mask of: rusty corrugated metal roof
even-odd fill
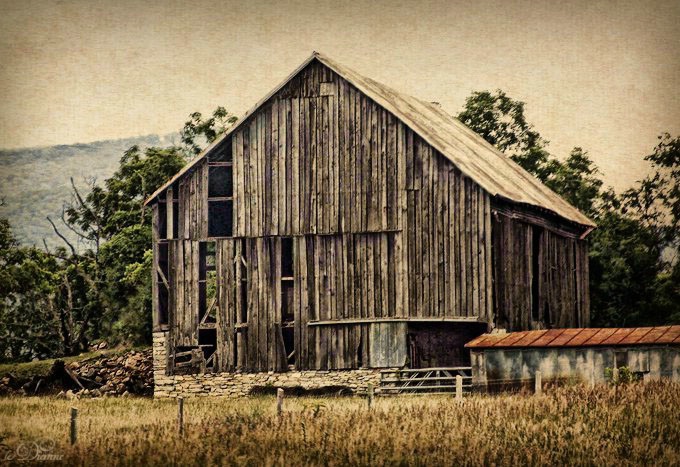
[[[484,334],[467,343],[465,347],[474,349],[495,348],[573,347],[612,346],[627,346],[661,344],[671,344],[680,345],[680,325],[669,326],[630,328],[575,328],[540,330],[493,334]]]
[[[519,203],[524,203],[550,211],[568,220],[588,228],[596,227],[593,221],[469,128],[434,104],[396,91],[389,87],[364,76],[341,64],[321,54],[315,52],[280,84],[262,99],[237,122],[146,200],[145,204],[149,203],[172,183],[188,171],[241,125],[306,66],[315,59],[328,67],[398,118],[489,193]]]

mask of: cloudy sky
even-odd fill
[[[0,147],[9,148],[63,144],[177,131],[191,111],[208,112],[221,104],[237,115],[250,107],[315,50],[408,94],[440,103],[451,113],[457,113],[472,90],[503,89],[512,97],[526,102],[528,118],[549,141],[552,153],[564,157],[574,145],[585,147],[600,166],[610,184],[623,188],[645,172],[643,156],[652,150],[661,131],[680,134],[680,5],[679,1],[449,1],[251,1],[237,2],[206,1],[76,0],[0,0]]]

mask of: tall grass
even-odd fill
[[[283,417],[277,418],[273,396],[242,399],[195,398],[185,400],[185,435],[177,433],[177,404],[173,400],[113,399],[67,401],[54,399],[14,398],[0,400],[0,436],[10,452],[20,443],[54,441],[53,451],[62,456],[61,462],[76,465],[189,465],[217,463],[247,465],[527,465],[595,464],[600,465],[680,464],[680,385],[666,382],[615,388],[602,386],[591,389],[580,386],[551,389],[543,396],[520,395],[472,396],[459,403],[448,396],[421,396],[378,398],[370,411],[360,398],[290,398],[285,400]],[[73,404],[79,408],[79,438],[75,447],[68,444],[69,409]]]

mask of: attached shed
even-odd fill
[[[473,385],[483,388],[505,385],[512,386],[533,380],[536,372],[540,371],[544,381],[551,380],[575,379],[593,384],[606,381],[606,369],[626,367],[646,380],[657,380],[663,377],[680,382],[680,326],[663,326],[658,327],[626,328],[594,328],[560,329],[488,334],[481,335],[464,345],[471,353]]]

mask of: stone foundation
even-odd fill
[[[334,386],[341,386],[349,388],[353,393],[360,394],[366,392],[368,384],[372,383],[377,392],[380,380],[380,370],[371,369],[349,370],[321,370],[257,373],[211,373],[191,375],[166,375],[167,350],[166,343],[167,332],[153,332],[153,357],[154,397],[159,398],[184,396],[211,396],[209,395],[236,397],[247,396],[254,387],[270,387],[292,388],[301,387],[306,390],[311,390]]]

